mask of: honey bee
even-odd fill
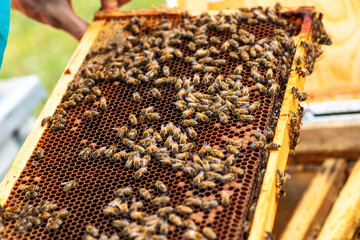
[[[188,109],[182,112],[182,117],[184,118],[188,118],[192,116],[190,115],[192,115],[195,113],[195,109],[193,108],[188,108]]]
[[[47,225],[46,223],[46,228],[47,230],[51,230],[54,231],[58,229],[62,223],[62,220],[57,218],[53,218],[51,216],[48,220]]]
[[[153,135],[155,140],[155,141],[159,143],[163,141],[161,134],[159,132],[155,131]]]
[[[205,179],[205,176],[203,171],[199,172],[193,179],[193,185],[195,186],[199,186],[201,182]]]
[[[93,147],[87,147],[85,148],[79,153],[80,159],[85,161],[85,159],[86,161],[91,153],[92,149],[92,148]]]
[[[133,148],[135,144],[134,141],[130,140],[131,139],[124,138],[122,141],[122,143],[126,146],[130,148]]]
[[[230,42],[229,41],[225,41],[220,48],[220,53],[225,53],[227,50],[228,52],[228,50],[230,46]]]
[[[154,129],[153,128],[150,128],[146,129],[143,133],[142,137],[144,138],[148,138],[148,137],[152,136],[152,135],[154,131]]]
[[[170,197],[166,196],[158,196],[160,197],[156,197],[152,200],[152,204],[155,206],[164,206],[168,204],[171,200]]]
[[[265,149],[276,150],[280,147],[280,145],[276,143],[273,142],[265,145]]]
[[[230,172],[231,172],[237,175],[237,177],[241,178],[241,176],[242,178],[244,174],[244,170],[235,166],[231,166],[230,168]]]
[[[173,213],[169,215],[169,221],[176,226],[178,226],[178,227],[182,225],[182,221],[180,217]]]
[[[116,190],[114,194],[117,197],[121,197],[119,198],[130,196],[132,193],[132,188],[130,187],[123,187],[125,188],[120,188]]]
[[[135,129],[131,129],[128,133],[128,137],[130,140],[134,140],[137,136],[137,130]]]
[[[199,189],[206,189],[204,190],[208,189],[212,189],[216,187],[216,183],[215,182],[206,180],[207,181],[203,181],[199,184],[198,188],[199,186]]]
[[[47,124],[51,124],[51,117],[44,117],[41,122],[41,126],[45,126]]]
[[[201,209],[206,211],[207,210],[214,208],[216,208],[218,205],[218,201],[216,200],[212,200],[210,201],[202,201],[201,208]]]
[[[228,144],[230,145],[226,145],[225,150],[226,148],[226,151],[232,154],[236,155],[240,154],[240,152],[235,146]]]
[[[196,51],[194,55],[195,58],[199,59],[205,57],[209,55],[209,50],[205,49],[200,49]]]
[[[51,214],[53,216],[51,217],[60,218],[64,218],[69,215],[69,211],[65,208],[62,209],[58,210],[60,211],[56,211]]]
[[[239,59],[239,57],[237,53],[235,52],[230,52],[229,55],[230,58],[235,61]]]
[[[205,72],[205,66],[202,64],[201,64],[196,63],[192,65],[192,71],[194,72],[198,72],[204,70]]]
[[[120,240],[120,238],[118,234],[116,233],[115,233],[111,235],[108,240]],[[100,237],[99,240],[102,240],[100,238],[102,237]]]
[[[99,106],[100,110],[105,111],[107,107],[107,103],[105,97],[104,96],[100,98],[100,105]]]
[[[174,53],[175,57],[180,58],[184,55],[183,54],[180,49],[174,49]]]
[[[169,230],[169,224],[165,221],[163,221],[160,223],[159,232],[162,235],[167,235]],[[165,238],[161,240],[166,240],[166,237],[165,236],[161,236]],[[158,240],[160,240],[159,238]]]
[[[250,60],[250,56],[249,55],[246,51],[242,51],[240,54],[241,57],[244,62],[248,62]]]
[[[85,102],[86,102],[90,103],[95,101],[97,97],[95,94],[90,94],[85,97]]]
[[[250,148],[254,150],[263,148],[265,147],[265,143],[262,141],[254,141],[256,142],[252,142],[250,145]]]
[[[94,237],[98,237],[99,235],[99,230],[95,227],[91,225],[87,225],[86,228],[86,232],[92,236]]]
[[[234,164],[235,160],[235,156],[236,155],[232,154],[226,158],[225,163],[224,162],[225,167],[229,168]]]
[[[290,175],[285,172],[284,171],[284,175],[278,168],[276,172],[277,174],[277,179],[276,183],[277,191],[277,196],[278,198],[282,198],[286,196],[286,191],[285,193],[284,187],[286,180],[291,178]]]
[[[128,131],[128,127],[129,126],[125,125],[121,127],[120,127],[117,132],[116,137],[117,138],[123,138]]]
[[[161,181],[156,181],[155,186],[160,192],[165,193],[167,192],[167,188],[165,184]]]
[[[41,220],[46,221],[51,217],[51,214],[48,212],[42,212],[44,213],[39,213],[38,216]]]
[[[254,121],[254,117],[251,115],[240,115],[239,118],[240,121],[245,122],[252,123]]]
[[[115,229],[120,230],[130,225],[129,221],[124,219],[117,219],[113,221],[112,224],[112,225]]]
[[[266,73],[266,78],[267,80],[272,79],[273,79],[273,72],[272,68],[268,68],[268,69]]]
[[[91,120],[99,116],[100,114],[100,113],[94,110],[87,110],[86,112],[85,110],[84,116],[85,118]]]
[[[178,214],[185,215],[193,213],[192,207],[191,209],[189,206],[181,205],[177,205],[175,209]]]
[[[219,55],[220,51],[219,53],[219,49],[218,51],[215,46],[213,46],[209,48],[209,51],[210,55],[215,56]]]
[[[193,127],[198,126],[198,122],[194,119],[185,119],[181,121],[181,124],[185,127]]]
[[[34,154],[36,158],[40,159],[44,158],[45,154],[45,152],[43,148],[38,148],[34,153]]]
[[[181,144],[186,144],[187,143],[187,139],[188,139],[187,135],[183,133],[180,133],[179,142]],[[178,127],[177,129],[179,129]]]
[[[210,40],[211,44],[217,45],[221,43],[220,39],[214,36],[210,37]]]
[[[208,56],[200,59],[199,60],[198,62],[202,64],[210,64],[214,61],[214,62],[217,61],[212,59],[214,58]]]
[[[195,169],[189,165],[182,166],[183,168],[182,167],[183,172],[189,175],[194,177],[194,175],[195,177],[197,173]]]
[[[193,79],[192,83],[193,83],[194,86],[198,86],[200,83],[200,75],[197,73],[195,73]]]
[[[179,146],[176,142],[172,142],[171,146],[170,147],[172,153],[175,154],[179,153]]]
[[[202,230],[203,235],[208,239],[211,240],[216,240],[217,238],[217,236],[212,228],[208,227],[203,227]],[[249,23],[250,18],[248,21]]]
[[[134,92],[133,95],[133,101],[136,103],[140,103],[142,99],[139,93],[140,92]]]
[[[196,48],[197,50],[196,45],[194,42],[189,42],[188,45],[188,49],[192,52],[196,52]]]
[[[259,94],[266,94],[268,92],[265,86],[260,83],[256,83],[255,85],[255,89],[261,93]]]
[[[130,114],[129,117],[129,122],[134,126],[136,126],[138,123],[138,121],[135,115],[136,114]]]
[[[114,146],[110,146],[107,150],[104,151],[104,155],[106,158],[110,158],[114,155],[117,150],[118,149]]]
[[[95,160],[99,158],[106,148],[104,147],[105,148],[98,149],[92,152],[90,156],[91,156],[91,158]]]
[[[198,112],[197,112],[195,116],[195,118],[201,122],[202,122],[206,123],[210,121],[209,117],[206,115],[202,113]]]
[[[190,127],[186,130],[188,130],[189,137],[194,140],[197,138],[197,134],[193,127]]]
[[[280,87],[277,83],[273,83],[269,89],[268,93],[271,97],[272,96],[276,94],[280,91]]]
[[[121,203],[120,206],[118,206],[120,214],[124,217],[125,217],[127,216],[129,212],[128,205],[125,201],[124,203]]]
[[[224,112],[220,112],[219,115],[219,117],[220,123],[225,124],[227,124],[229,120],[229,117]]]
[[[41,205],[40,210],[42,212],[47,212],[55,210],[58,208],[57,204],[52,203],[48,201],[43,201],[42,203],[41,201],[40,207]]]
[[[239,47],[239,44],[236,40],[232,39],[227,40],[229,41],[230,46],[236,49]]]
[[[168,207],[163,207],[158,209],[157,214],[158,216],[163,217],[174,212],[174,211],[173,207],[167,206]]]
[[[152,90],[151,88],[151,94],[153,98],[160,100],[162,97],[161,93],[160,92],[157,88],[153,88]]]
[[[143,177],[143,175],[147,173],[147,168],[145,167],[141,167],[140,169],[135,172],[134,177],[135,180],[138,180]]]
[[[197,231],[195,230],[197,229],[192,229],[191,227],[194,227],[196,228],[196,225],[193,225],[190,227],[187,226],[190,224],[186,224],[185,222],[185,224],[187,227],[188,228],[183,235],[185,239],[199,240],[204,239],[204,238],[203,234]],[[191,219],[187,219],[189,220],[193,222]]]
[[[94,94],[98,97],[102,96],[101,95],[101,92],[99,88],[97,87],[93,87],[92,89]]]
[[[148,190],[144,188],[140,188],[139,190],[140,198],[141,196],[144,200],[149,201],[151,199],[151,195],[149,191]]]
[[[212,74],[210,73],[206,73],[203,78],[202,80],[202,84],[205,85],[209,84],[213,78]]]
[[[68,182],[67,182],[64,187],[63,190],[66,194],[67,193],[72,190],[77,186],[77,182],[76,180],[72,180]]]
[[[224,184],[228,183],[236,179],[237,175],[233,173],[228,173],[228,174],[221,176],[220,182]]]
[[[260,106],[260,102],[258,101],[256,101],[248,107],[249,112],[253,112],[257,110]]]

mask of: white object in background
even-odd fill
[[[178,5],[178,4],[177,0],[166,0],[166,3],[167,7],[172,8],[179,6]]]
[[[1,161],[0,168],[0,182],[2,181],[10,167],[15,157],[21,146],[16,140],[15,138],[9,138],[0,148],[0,163]]]
[[[26,120],[33,110],[47,95],[45,88],[42,85],[38,76],[34,75],[19,77],[0,81],[0,146],[6,142],[13,134]]]

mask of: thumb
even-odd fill
[[[47,6],[44,22],[48,23],[54,27],[61,29],[67,32],[73,36],[77,39],[80,40],[83,35],[88,27],[88,23],[86,22],[75,14],[72,9],[69,5],[62,4],[62,5],[59,4],[56,8],[52,6]]]
[[[118,4],[117,0],[101,0],[101,9],[104,10],[114,10],[118,8],[119,7]]]

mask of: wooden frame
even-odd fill
[[[279,118],[276,129],[275,136],[273,141],[281,145],[279,149],[271,151],[264,178],[251,229],[250,233],[249,240],[256,240],[265,238],[268,232],[272,232],[277,208],[278,201],[276,192],[277,170],[284,171],[285,169],[289,153],[290,133],[289,129],[290,114],[292,111],[297,113],[300,102],[294,98],[294,94],[290,90],[295,87],[303,91],[305,79],[295,72],[295,65],[292,66],[292,71],[289,78]],[[311,20],[308,14],[304,16],[303,26],[299,35],[296,51],[294,58],[305,56],[305,49],[299,45],[302,40],[312,41],[311,28]],[[304,9],[311,11],[315,9],[309,7],[304,7]]]
[[[320,240],[351,240],[356,231],[359,226],[360,222],[360,193],[359,189],[360,185],[360,158],[353,168],[349,177],[341,191],[324,224],[317,239]]]
[[[280,240],[285,240],[289,239],[296,240],[306,240],[315,239],[320,229],[323,224],[330,209],[345,181],[347,164],[344,159],[329,159],[324,162],[314,178],[312,180],[310,185],[302,197],[285,229],[282,234]]]
[[[33,152],[36,145],[44,131],[45,127],[41,127],[40,123],[43,118],[53,114],[67,88],[68,83],[72,80],[106,20],[132,15],[149,15],[178,14],[183,11],[179,9],[170,9],[159,8],[159,9],[112,11],[101,11],[95,14],[95,21],[92,22],[72,57],[69,63],[40,115],[37,120],[35,125],[19,152],[6,176],[0,186],[0,204],[2,205],[6,202],[11,190]],[[296,87],[302,91],[305,79],[301,77],[293,70],[289,78],[274,138],[274,142],[282,145],[279,149],[271,151],[253,222],[249,238],[251,240],[263,239],[267,232],[271,232],[274,222],[277,207],[276,184],[276,171],[285,169],[289,151],[289,144],[290,140],[289,131],[289,115],[291,111],[297,112],[299,103],[291,92],[292,87]],[[301,31],[297,38],[297,47],[295,57],[303,56],[304,52],[303,48],[299,46],[301,40],[311,40],[311,20],[309,16],[313,8],[309,7],[303,7],[296,10],[296,12],[304,14],[304,19]],[[224,14],[234,12],[234,10],[223,10]],[[191,12],[190,15],[197,15],[199,12]],[[210,14],[215,14],[219,11],[210,11]],[[295,65],[291,68],[295,71]]]
[[[61,101],[62,97],[65,93],[69,82],[72,81],[76,73],[82,64],[85,57],[97,36],[101,28],[105,21],[94,21],[89,26],[84,36],[81,40],[79,44],[60,79],[36,121],[34,126],[25,141],[13,162],[9,170],[0,185],[0,205],[3,206],[10,194],[11,190],[25,167],[27,162],[34,150],[46,127],[41,127],[41,122],[44,117],[53,115],[55,109]]]

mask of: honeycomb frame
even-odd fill
[[[15,160],[5,179],[0,186],[1,191],[0,200],[1,206],[5,203],[10,195],[10,192],[26,164],[42,135],[44,128],[40,127],[41,121],[44,116],[52,115],[66,90],[68,84],[74,77],[87,53],[96,39],[102,27],[107,22],[102,19],[119,17],[118,12],[100,12],[95,17],[96,21],[92,22],[87,32],[84,36],[68,65],[64,73],[38,119],[34,127]],[[299,75],[292,74],[289,79],[278,122],[278,126],[275,135],[274,142],[281,144],[281,148],[277,150],[271,151],[267,168],[264,179],[254,220],[250,234],[250,239],[260,239],[255,236],[264,236],[265,232],[271,230],[276,210],[276,193],[275,186],[277,169],[284,169],[287,159],[289,135],[287,124],[289,120],[288,116],[291,110],[297,109],[299,102],[292,97],[291,91],[291,87],[296,86],[300,89],[303,89],[304,78],[297,76]],[[301,8],[297,13],[304,14],[304,20],[302,28],[298,36],[299,39],[309,40],[310,34],[311,19],[302,12],[306,11],[309,15],[311,8]],[[147,10],[149,15],[163,14],[168,13],[164,10],[156,12]],[[298,46],[295,56],[300,56],[302,51]],[[179,10],[172,10],[169,14],[178,14]],[[124,15],[131,15],[130,12],[125,12]],[[132,13],[141,15],[138,11]]]

